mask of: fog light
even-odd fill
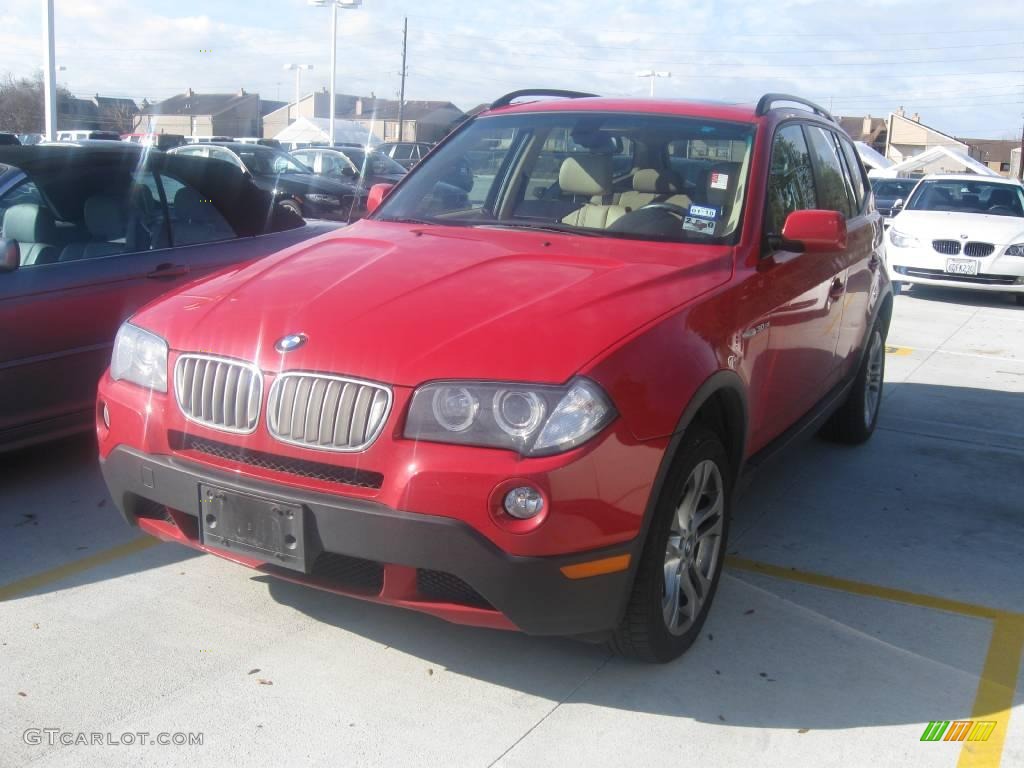
[[[104,402],[102,409],[102,420],[106,428],[109,429],[110,427],[110,416],[108,408]]]
[[[505,495],[504,506],[506,512],[513,517],[520,519],[531,519],[543,511],[544,505],[543,497],[539,491],[529,486],[521,486],[510,491]]]

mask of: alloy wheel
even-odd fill
[[[877,416],[882,392],[884,369],[884,350],[881,333],[876,330],[872,335],[868,354],[866,378],[864,389],[864,410],[865,426],[871,427]]]
[[[713,460],[704,460],[696,465],[686,480],[681,499],[672,518],[665,552],[662,609],[665,624],[672,635],[682,635],[693,625],[709,595],[716,571],[720,563],[725,507],[724,484],[719,466]]]

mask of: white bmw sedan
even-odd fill
[[[916,186],[887,231],[887,258],[893,280],[898,283],[935,285],[1015,294],[1018,304],[1024,305],[1024,185],[1015,180],[973,175],[938,175],[923,178]]]

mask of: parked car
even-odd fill
[[[887,228],[898,211],[895,206],[898,201],[906,201],[917,182],[917,179],[903,178],[886,178],[878,177],[870,179],[871,188],[874,195],[876,209],[883,217],[883,225]]]
[[[0,451],[91,428],[96,384],[107,363],[118,326],[138,308],[158,295],[225,266],[256,259],[337,227],[330,223],[311,224],[275,207],[270,197],[232,166],[150,151],[122,142],[96,142],[86,147],[64,145],[0,148],[0,255],[0,385]]]
[[[271,138],[247,137],[242,137],[233,139],[234,142],[245,144],[253,144],[281,149],[282,149],[281,141]]]
[[[411,141],[407,142],[399,142],[384,142],[378,146],[379,151],[391,158],[408,170],[415,166],[429,152],[433,145],[426,142]]]
[[[354,185],[315,175],[312,170],[284,151],[259,145],[225,142],[181,147],[171,150],[171,154],[206,157],[231,163],[248,175],[260,188],[274,195],[279,204],[306,218],[348,221],[356,215],[360,200]]]
[[[157,133],[134,133],[121,135],[121,140],[130,143],[138,144],[144,146],[156,147],[162,150],[168,150],[186,143],[184,136],[179,134]]]
[[[20,134],[17,134],[20,144],[26,146],[37,144],[45,140],[44,135],[39,133],[24,133]]]
[[[676,658],[699,636],[722,570],[737,478],[803,432],[823,427],[833,438],[855,444],[869,439],[878,420],[892,295],[879,255],[883,235],[860,160],[844,131],[819,107],[795,108],[796,98],[769,94],[754,108],[694,102],[636,101],[545,91],[579,100],[516,103],[530,94],[511,93],[459,128],[393,191],[374,187],[370,217],[319,240],[196,285],[152,304],[123,325],[97,400],[97,427],[103,475],[125,519],[147,532],[293,581],[425,612],[456,622],[540,634],[609,638],[620,652],[656,662]],[[510,139],[483,201],[443,210],[433,192],[454,161],[497,137]],[[722,157],[693,196],[676,193],[666,146],[686,141],[694,153],[710,146]],[[545,157],[566,136],[591,151],[568,156],[551,177]],[[632,143],[634,167],[616,177],[608,136]],[[558,199],[532,195],[558,181]]]
[[[0,133],[0,146],[17,146],[22,144],[17,135],[9,133]]]
[[[192,144],[207,144],[217,142],[231,142],[235,140],[231,137],[223,136],[191,136],[185,137],[185,143]]]
[[[94,130],[68,130],[66,131],[58,131],[56,137],[56,142],[77,142],[85,140],[101,141],[120,141],[120,134],[114,131]]]
[[[313,147],[294,151],[290,153],[315,173],[350,185],[357,200],[353,213],[353,219],[365,214],[369,189],[376,184],[394,184],[401,180],[407,172],[404,168],[381,153],[355,145],[336,144],[332,147]],[[442,197],[444,206],[456,208],[467,203],[468,199],[465,191],[449,183],[439,181],[434,193]]]
[[[935,175],[925,177],[917,184],[888,230],[888,257],[894,280],[903,285],[910,284],[936,285],[983,291],[1005,292],[1015,297],[1017,303],[1024,306],[1024,186],[1018,180],[974,175]]]

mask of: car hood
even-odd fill
[[[971,213],[905,210],[900,212],[893,221],[893,226],[901,232],[930,240],[935,239],[967,240],[991,243],[1001,246],[1024,242],[1024,218],[1017,217]]]
[[[734,250],[723,246],[686,246],[507,229],[422,226],[376,221],[364,221],[190,286],[145,308],[132,322],[163,336],[174,350],[206,352],[255,361],[265,370],[297,369],[340,373],[406,386],[437,378],[467,378],[562,383],[611,345],[657,317],[730,279]],[[275,342],[288,334],[306,334],[307,343],[285,355],[274,351]]]

